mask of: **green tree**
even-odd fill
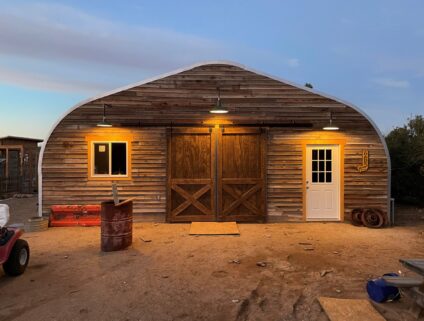
[[[408,203],[418,205],[424,205],[424,119],[422,115],[418,115],[413,118],[408,119],[407,124],[402,127],[395,128],[386,136],[386,140],[390,153],[392,165],[392,195],[400,202]]]

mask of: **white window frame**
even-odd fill
[[[95,140],[91,141],[91,177],[96,178],[128,178],[129,176],[129,169],[130,171],[129,164],[129,146],[128,141],[118,140]],[[124,175],[116,174],[112,174],[112,143],[125,143],[126,147],[126,174]],[[95,144],[108,144],[109,146],[109,174],[95,174]]]

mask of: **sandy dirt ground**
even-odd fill
[[[153,320],[212,320],[257,321],[328,320],[316,299],[320,296],[343,298],[367,298],[365,286],[368,279],[398,270],[406,271],[398,262],[399,257],[424,257],[424,225],[390,228],[375,230],[338,223],[239,224],[241,236],[189,236],[189,224],[170,224],[136,223],[133,230],[133,246],[122,252],[100,253],[100,229],[96,227],[86,228],[51,228],[44,232],[28,233],[23,236],[31,246],[31,258],[26,273],[16,278],[7,277],[0,271],[0,320]],[[411,302],[405,297],[398,302],[375,305],[377,310],[389,321],[415,320],[406,312]],[[258,266],[257,262],[265,262],[264,266]]]

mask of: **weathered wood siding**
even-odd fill
[[[61,130],[56,130],[50,138],[45,150],[43,162],[43,214],[48,216],[51,205],[60,204],[96,204],[111,198],[111,185],[113,180],[102,181],[88,180],[88,157],[86,136],[96,134],[105,134],[105,129],[100,131],[96,128],[67,125],[61,124]],[[113,134],[133,135],[131,155],[132,159],[132,179],[116,181],[118,186],[119,195],[123,198],[136,197],[134,204],[134,212],[150,219],[164,220],[166,201],[166,128],[116,129],[107,129],[106,135]]]
[[[267,172],[268,186],[267,202],[269,215],[278,218],[299,220],[302,214],[302,145],[288,141],[323,137],[330,134],[320,130],[328,121],[330,111],[335,123],[341,128],[340,132],[331,134],[345,139],[345,213],[358,206],[375,206],[387,211],[387,184],[388,162],[379,135],[363,115],[349,106],[337,101],[235,66],[223,64],[210,64],[197,67],[91,101],[73,110],[59,123],[46,143],[42,166],[43,182],[43,213],[48,214],[51,204],[94,203],[110,197],[111,181],[92,181],[87,178],[87,147],[86,136],[98,133],[105,133],[109,130],[133,135],[132,156],[132,180],[118,182],[121,194],[125,197],[136,196],[135,213],[158,215],[163,218],[165,212],[166,180],[166,127],[183,125],[188,126],[204,126],[206,122],[210,124],[254,125],[260,127],[296,124],[311,124],[309,128],[299,129],[269,128]],[[231,112],[225,115],[212,115],[208,112],[216,102],[218,86],[221,91],[221,101]],[[364,173],[358,173],[355,166],[361,163],[361,149],[368,149],[370,153],[370,169]],[[107,120],[115,126],[111,129],[102,129],[95,126],[102,118],[103,104],[109,104]]]
[[[351,209],[358,207],[375,207],[387,212],[387,170],[388,166],[384,148],[374,131],[369,125],[368,129],[352,130],[334,133],[319,131],[296,131],[274,128],[269,131],[268,150],[268,213],[271,221],[284,220],[299,221],[303,219],[303,175],[302,171],[303,165],[303,141],[326,140],[338,139],[345,140],[344,157],[344,218],[349,220]],[[362,163],[362,149],[369,150],[369,170],[360,174],[356,167]]]

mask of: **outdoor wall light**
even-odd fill
[[[221,89],[217,88],[218,92],[218,96],[216,105],[208,112],[215,114],[225,114],[229,112],[229,110],[225,107],[222,104],[220,98],[220,90]]]
[[[329,124],[323,127],[323,130],[334,131],[340,130],[339,129],[339,127],[334,125],[333,126],[332,119],[332,113],[330,112]]]
[[[97,127],[112,127],[112,124],[106,121],[106,107],[110,107],[110,105],[104,104],[103,105],[103,117],[101,122],[97,123]]]

